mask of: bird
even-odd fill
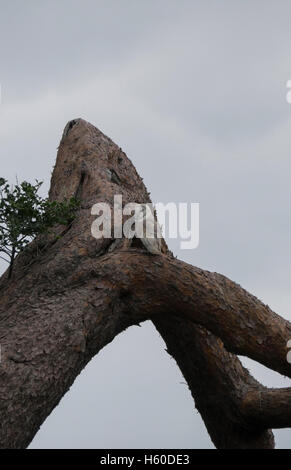
[[[136,235],[141,241],[143,245],[149,253],[156,255],[161,254],[161,229],[158,223],[155,219],[154,214],[149,204],[140,204],[138,213],[135,220],[135,225]]]

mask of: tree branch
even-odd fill
[[[222,341],[203,328],[177,317],[168,321],[164,316],[160,315],[153,322],[167,344],[167,351],[176,361],[187,382],[197,408],[202,417],[211,438],[216,447],[222,449],[274,449],[274,437],[268,426],[255,425],[249,421],[249,415],[245,415],[243,407],[243,398],[247,391],[254,390],[259,391],[263,388],[249,373],[242,365],[238,358],[225,350]]]
[[[276,314],[266,305],[232,281],[221,275],[196,268],[178,260],[164,256],[153,256],[133,251],[131,256],[122,252],[113,252],[94,263],[93,261],[82,266],[82,272],[96,269],[96,276],[119,284],[120,290],[130,292],[127,303],[131,311],[141,320],[140,316],[153,319],[155,314],[160,313],[168,316],[178,315],[204,327],[223,340],[225,348],[230,352],[248,357],[286,376],[291,377],[291,365],[287,361],[287,342],[291,337],[291,323]],[[74,279],[69,277],[68,283]]]
[[[277,428],[286,428],[291,427],[291,388],[283,388],[281,389],[274,389],[252,390],[247,392],[243,400],[242,407],[245,416],[247,416],[250,423],[255,426],[264,428],[268,427],[276,429]]]

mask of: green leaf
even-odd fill
[[[39,234],[47,233],[49,229],[57,225],[68,225],[73,221],[80,204],[81,203],[74,198],[61,202],[51,201],[47,198],[42,198],[37,194],[43,182],[36,180],[35,185],[26,181],[11,187],[4,178],[0,177],[0,250],[11,254],[10,259],[12,263],[14,257],[21,251]]]

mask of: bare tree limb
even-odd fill
[[[163,313],[169,316],[178,312],[183,318],[187,318],[196,324],[203,326],[222,339],[227,350],[233,353],[246,356],[286,376],[291,377],[291,366],[287,361],[287,342],[291,337],[291,324],[275,313],[254,296],[250,294],[235,283],[221,275],[196,268],[178,260],[164,256],[154,258],[138,253],[133,253],[130,257],[120,251],[104,258],[98,264],[98,276],[106,277],[108,270],[107,264],[110,265],[110,273],[111,279],[120,284],[120,288],[131,293],[128,303],[132,312],[141,312],[140,297],[144,296],[144,304],[142,308],[146,318],[152,318],[156,312]],[[125,274],[121,276],[119,268],[121,265]]]
[[[221,449],[274,449],[274,438],[272,432],[268,430],[269,426],[254,425],[254,423],[249,421],[249,415],[244,406],[244,395],[253,390],[258,392],[264,389],[249,373],[242,365],[238,358],[226,351],[221,340],[203,328],[177,317],[169,322],[161,315],[153,321],[166,343],[168,353],[173,356],[186,379],[197,408],[207,427],[210,436],[215,446]]]
[[[261,426],[263,428],[267,427],[276,429],[277,428],[287,428],[291,427],[291,388],[284,388],[280,389],[274,389],[252,390],[246,393],[245,397],[244,397],[242,406],[244,413],[252,424],[257,427]]]

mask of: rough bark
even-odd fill
[[[32,243],[27,251],[16,258],[12,280],[5,272],[0,281],[0,338],[2,357],[0,368],[0,448],[23,448],[28,445],[43,422],[73,383],[76,377],[94,355],[118,334],[129,326],[151,319],[166,342],[169,353],[174,357],[184,376],[214,444],[219,448],[274,448],[274,441],[270,429],[290,425],[290,390],[268,390],[256,381],[241,364],[236,354],[245,355],[291,378],[291,367],[286,360],[287,342],[291,337],[291,325],[238,285],[221,275],[190,266],[174,258],[163,241],[161,255],[149,255],[135,239],[131,244],[127,239],[96,240],[91,234],[91,207],[97,202],[107,202],[112,205],[115,194],[122,194],[124,202],[150,203],[149,195],[134,167],[123,151],[91,124],[79,119],[70,122],[66,127],[60,145],[51,184],[50,199],[59,201],[75,195],[82,201],[76,218],[69,227],[58,227],[55,234]]]

